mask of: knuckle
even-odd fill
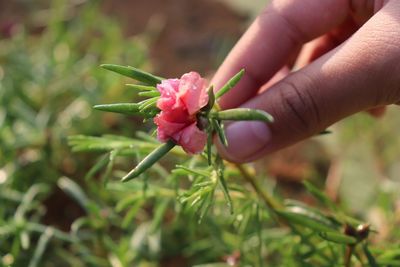
[[[260,13],[259,17],[261,21],[265,20],[269,20],[272,18],[279,22],[278,24],[284,30],[282,33],[282,38],[287,38],[290,43],[295,47],[299,46],[309,40],[311,38],[297,25],[299,24],[284,12],[280,11],[281,12],[276,12],[276,10],[267,7]]]
[[[310,135],[317,131],[321,125],[321,109],[313,94],[310,92],[317,92],[311,87],[315,86],[312,80],[307,76],[303,74],[296,74],[294,79],[289,78],[281,82],[281,88],[280,92],[281,98],[281,110],[284,121],[287,121],[291,123],[285,126],[287,129],[300,135],[305,136]]]
[[[369,16],[373,13],[376,0],[350,0],[350,8],[353,14],[360,14]]]
[[[379,43],[375,44],[372,40],[369,42],[370,46],[362,51],[364,65],[359,68],[365,72],[371,74],[369,78],[374,79],[372,82],[376,84],[375,88],[372,92],[372,103],[374,106],[390,104],[394,103],[400,99],[400,67],[399,63],[400,57],[400,38],[397,38],[400,32],[389,34],[382,34],[382,30],[380,33],[380,38],[376,38]],[[389,36],[396,36],[390,40]],[[373,36],[379,36],[377,34]]]

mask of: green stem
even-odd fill
[[[154,150],[149,154],[132,170],[124,177],[122,178],[122,182],[126,182],[137,177],[141,174],[148,169],[165,155],[173,148],[174,148],[175,144],[172,140],[169,141],[163,144]]]
[[[351,267],[351,258],[354,251],[354,246],[352,245],[347,245],[346,248],[345,257],[344,261],[345,267]]]
[[[275,212],[277,210],[282,208],[282,205],[279,203],[271,196],[265,191],[262,188],[259,184],[254,176],[248,172],[248,171],[242,164],[233,163],[240,172],[245,180],[249,183],[257,194],[271,210]]]

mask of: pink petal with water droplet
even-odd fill
[[[169,140],[173,135],[184,129],[187,124],[183,123],[172,122],[167,120],[166,119],[163,115],[163,112],[159,113],[154,119],[155,124],[158,126],[157,131],[157,137],[159,141],[165,142]]]
[[[185,151],[186,152],[190,154],[198,154],[202,152],[207,141],[207,134],[203,131],[200,130],[196,125],[196,123],[193,123],[179,132],[179,135],[176,141]]]
[[[163,80],[162,83],[157,85],[157,88],[161,95],[157,103],[157,107],[161,109],[162,110],[171,110],[175,105],[177,101],[177,95],[179,91],[180,80],[178,79],[166,79],[168,80]]]
[[[196,113],[203,107],[207,104],[208,100],[208,96],[205,85],[205,80],[196,72],[191,72],[184,74],[181,78],[179,88],[179,97],[185,105],[187,109],[189,114],[192,115]]]

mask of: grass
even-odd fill
[[[284,198],[284,189],[267,175],[257,172],[255,165],[237,166],[226,163],[224,173],[225,187],[208,166],[204,156],[189,157],[176,147],[169,156],[158,163],[138,179],[124,184],[118,180],[159,144],[152,136],[152,125],[128,116],[104,113],[91,109],[95,104],[125,102],[138,98],[137,94],[123,85],[131,80],[124,80],[98,67],[103,62],[114,62],[148,69],[151,65],[148,61],[145,36],[124,39],[117,23],[99,12],[96,2],[87,2],[78,8],[67,1],[53,1],[47,26],[40,34],[31,34],[23,24],[13,38],[0,40],[0,160],[0,266],[210,266],[383,266],[400,266],[398,191],[399,181],[399,115],[393,107],[382,120],[376,121],[361,113],[334,126],[332,134],[314,138],[329,155],[328,177],[318,177],[315,165],[308,176],[312,184],[301,186],[302,196],[307,195],[308,202]],[[363,223],[371,223],[369,237],[362,236],[362,229],[352,229]],[[304,152],[311,154],[311,148],[307,145]],[[329,197],[324,193],[326,183]]]

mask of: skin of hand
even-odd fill
[[[219,103],[223,109],[227,109],[241,106],[265,110],[274,116],[275,120],[273,124],[252,121],[234,122],[227,126],[226,133],[229,145],[225,147],[216,140],[218,150],[224,158],[234,162],[247,162],[255,160],[266,154],[288,146],[322,131],[335,122],[357,112],[369,110],[371,114],[380,115],[384,112],[384,106],[399,103],[400,99],[400,1],[396,0],[381,1],[377,0],[277,0],[271,2],[252,24],[230,53],[215,75],[212,82],[217,89],[242,68],[247,71],[237,86],[221,98]]]

